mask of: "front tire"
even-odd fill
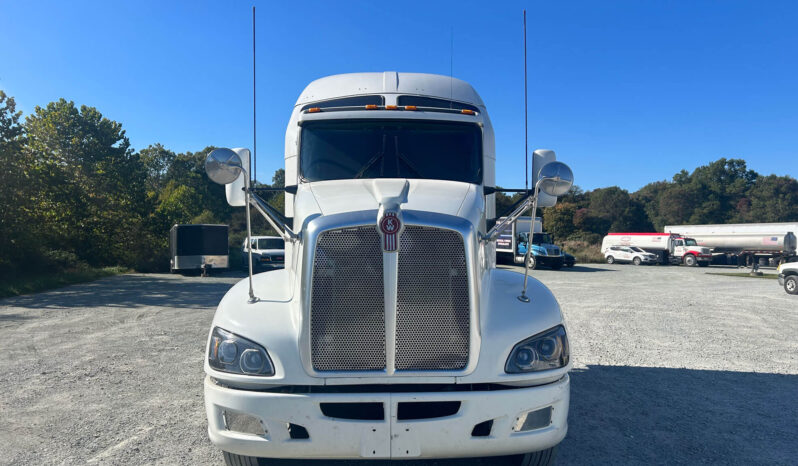
[[[635,257],[633,260],[633,264],[636,266],[642,265],[641,264],[642,262],[640,258],[639,257]]]
[[[615,262],[615,260],[613,256],[607,256],[606,260],[608,264],[614,264]]]
[[[695,256],[691,255],[686,255],[684,258],[684,264],[689,267],[694,267],[697,263]]]
[[[798,294],[798,276],[792,275],[786,277],[784,283],[784,288],[787,293],[794,295]]]
[[[537,266],[537,262],[534,255],[530,254],[527,260],[527,265],[530,270],[534,270]]]
[[[523,456],[518,464],[521,466],[548,466],[554,464],[558,446],[554,446],[554,447],[544,450],[536,452],[528,453]]]
[[[239,455],[223,451],[224,461],[227,466],[260,466],[259,458],[255,457]]]

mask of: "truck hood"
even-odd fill
[[[407,195],[407,202],[401,204],[402,210],[418,210],[464,217],[472,220],[475,212],[484,206],[481,195],[477,195],[478,185],[459,182],[438,180],[402,179],[364,179],[362,180],[339,180],[304,183],[298,186],[295,203],[297,217],[301,219],[315,213],[327,215],[358,211],[379,209],[381,199],[398,196],[403,191],[405,184],[409,184]]]

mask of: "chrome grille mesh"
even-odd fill
[[[327,231],[319,235],[314,256],[310,316],[312,364],[316,371],[363,371],[384,369],[386,360],[385,347],[383,264],[380,240],[375,225]]]
[[[463,369],[468,362],[470,341],[469,336],[470,319],[469,286],[463,239],[460,234],[454,231],[420,226],[406,226],[401,236],[398,263],[396,348],[395,369],[400,370],[450,370]]]

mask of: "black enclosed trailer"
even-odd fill
[[[172,272],[227,269],[229,265],[228,233],[229,227],[225,225],[197,224],[175,224],[170,231],[170,267]]]

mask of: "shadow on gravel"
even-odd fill
[[[47,292],[5,299],[1,303],[6,306],[34,309],[59,308],[80,308],[101,306],[106,307],[133,308],[150,306],[195,308],[200,307],[215,307],[223,295],[232,285],[229,281],[237,276],[233,274],[208,278],[158,274],[130,274],[106,278],[89,283],[70,286]],[[219,281],[220,278],[228,281]]]
[[[793,464],[798,452],[795,434],[798,430],[798,375],[621,366],[588,366],[588,368],[571,372],[571,399],[568,434],[560,446],[556,465],[618,464]],[[508,458],[484,458],[480,459],[410,461],[326,461],[284,460],[267,463],[276,466],[322,465],[327,466],[393,466],[502,465],[519,464]]]
[[[558,464],[675,464],[792,464],[798,456],[798,443],[795,438],[798,427],[798,375],[621,366],[588,366],[588,369],[571,371],[571,405],[569,417],[569,433],[561,445]]]
[[[587,267],[576,265],[571,268],[564,268],[560,270],[578,272],[617,272],[617,270],[600,268],[598,267]]]
[[[576,265],[571,268],[564,267],[558,270],[560,271],[571,272],[617,272],[617,270],[601,268],[597,267],[588,267]],[[524,270],[523,265],[497,264],[497,268],[507,270],[523,273]],[[549,271],[553,269],[546,267],[541,267],[534,270],[538,271],[541,270],[545,271]]]

